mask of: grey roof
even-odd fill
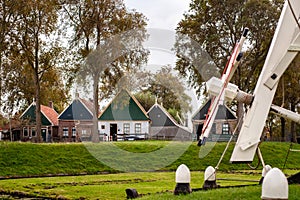
[[[237,119],[237,118],[227,106],[225,105],[220,104],[218,108],[218,109],[215,120],[228,119]],[[211,104],[211,99],[210,99],[193,115],[192,119],[193,121],[198,120],[205,120],[209,109]]]
[[[151,126],[160,126],[158,127],[165,126],[178,126],[178,125],[176,121],[162,106],[158,104],[154,104],[149,110],[148,113],[149,117],[151,120]]]

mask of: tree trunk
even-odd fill
[[[294,121],[291,121],[291,128],[290,132],[291,136],[290,134],[291,138],[291,142],[297,143],[297,136],[296,129],[296,125]],[[291,110],[292,112],[296,112],[296,107],[292,102],[291,104]]]
[[[37,140],[38,142],[42,142],[43,141],[41,133],[41,111],[40,94],[40,85],[38,75],[35,68],[34,80],[35,86],[35,96],[36,112],[36,128]]]
[[[286,141],[287,139],[285,136],[285,118],[281,117],[280,116],[281,124],[281,141]]]
[[[98,95],[99,91],[98,88],[98,83],[99,77],[93,77],[94,81],[93,86],[93,102],[94,106],[93,113],[93,125],[92,138],[92,142],[96,143],[99,142],[98,125]]]
[[[36,113],[36,126],[37,142],[41,142],[43,141],[41,131],[41,125],[42,127],[41,118],[41,108],[40,93],[40,89],[39,70],[39,39],[37,34],[35,37],[35,47],[34,52],[35,50],[34,63],[33,69],[34,71],[34,75],[35,93]]]

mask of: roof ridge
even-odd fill
[[[140,103],[128,90],[123,88],[124,89],[121,89],[107,105],[103,111],[103,113],[102,111],[98,117],[98,119],[102,117],[102,116],[112,104],[115,100],[120,94],[123,91],[125,91],[128,95],[134,102],[142,112],[147,119],[149,119],[149,117],[147,113],[144,108]]]

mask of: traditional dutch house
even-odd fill
[[[100,136],[103,136],[103,140],[112,140],[114,141],[121,140],[148,139],[150,124],[150,120],[145,110],[140,104],[137,99],[126,90],[122,89],[109,104],[104,110],[98,118],[99,122],[99,130]]]
[[[149,109],[149,110],[147,114],[149,115],[151,121],[150,136],[151,139],[168,140],[192,140],[192,134],[190,130],[186,127],[179,125],[175,119],[169,114],[163,106],[156,103]]]
[[[57,112],[53,109],[52,103],[51,101],[49,106],[47,106],[41,105],[41,135],[44,142],[51,142],[53,138],[57,137],[58,133],[58,116]],[[22,120],[21,135],[21,140],[24,141],[37,141],[36,124],[36,105],[34,101],[22,114],[20,117],[21,122]]]
[[[80,99],[78,94],[77,93],[75,98],[72,102],[58,117],[59,130],[58,139],[59,141],[68,142],[90,141],[92,132],[93,124],[92,119],[93,121],[93,111],[92,113],[93,106],[93,102],[90,102],[92,101],[81,98]]]
[[[233,112],[225,105],[219,105],[218,109],[212,129],[208,139],[208,141],[228,141],[235,128],[237,124],[237,118]],[[193,129],[193,133],[197,140],[198,140],[201,134],[202,130],[206,117],[207,114],[211,104],[211,100],[208,100],[192,117]]]

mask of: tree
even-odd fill
[[[145,25],[146,27],[145,17],[140,13],[134,11],[128,12],[122,0],[85,0],[73,5],[70,4],[63,7],[72,22],[74,32],[72,44],[78,48],[79,56],[86,60],[79,70],[74,70],[80,72],[76,75],[81,79],[91,78],[92,82],[94,103],[93,124],[94,124],[92,140],[96,143],[99,139],[98,134],[98,125],[97,121],[98,113],[98,100],[109,96],[112,92],[119,80],[128,69],[140,66],[141,63],[145,62],[148,54],[142,47],[141,43],[146,38],[146,34]],[[98,93],[100,88],[101,94]]]
[[[0,101],[2,104],[3,96],[3,82],[5,77],[4,74],[3,62],[7,56],[9,47],[9,37],[10,39],[9,33],[11,29],[13,24],[16,20],[16,8],[15,8],[18,3],[18,1],[14,0],[8,1],[10,0],[1,0],[0,3],[0,14],[1,12],[0,19]]]
[[[159,71],[152,75],[153,78],[149,79],[148,87],[143,89],[135,95],[147,111],[155,102],[155,97],[159,104],[163,104],[164,108],[179,122],[179,117],[183,119],[187,113],[191,110],[190,104],[191,98],[185,93],[185,89],[184,84],[176,75],[172,73],[172,68],[169,66],[163,66]],[[145,85],[145,81],[143,78],[142,80]],[[153,103],[150,105],[148,104]]]
[[[248,34],[247,47],[242,60],[231,82],[235,83],[242,90],[249,92],[253,91],[257,79],[265,60],[281,10],[280,9],[283,4],[282,1],[256,0],[242,0],[244,1],[228,0],[221,1],[215,0],[193,0],[190,5],[190,9],[188,13],[184,14],[184,19],[179,22],[177,29],[177,40],[175,48],[178,58],[176,65],[176,69],[184,76],[189,77],[190,84],[198,89],[198,95],[200,95],[200,88],[203,82],[207,81],[212,76],[204,76],[206,71],[212,69],[219,69],[219,75],[222,72],[234,47],[241,35],[242,31],[245,27],[249,28],[251,34]],[[197,52],[193,49],[198,45],[212,58],[208,60],[207,55],[203,57],[204,52]],[[242,104],[238,104],[238,115],[242,116]]]
[[[298,112],[297,108],[298,108],[300,101],[299,92],[300,94],[300,87],[299,83],[300,77],[299,68],[300,60],[300,56],[298,55],[290,65],[283,75],[278,86],[278,88],[276,94],[274,98],[274,103],[294,112]],[[296,124],[294,121],[288,120],[281,118],[281,136],[287,141],[297,142],[297,139]],[[289,122],[290,126],[290,137],[287,137],[286,132],[286,122]]]
[[[44,83],[46,85],[49,79],[45,80],[45,77],[51,73],[56,75],[58,74],[55,68],[57,65],[61,50],[56,42],[49,43],[50,37],[57,29],[57,15],[58,1],[56,0],[43,1],[29,0],[22,0],[13,5],[14,10],[14,14],[17,18],[11,26],[11,30],[9,32],[10,39],[9,54],[6,59],[5,68],[5,76],[7,77],[5,81],[7,98],[12,102],[11,105],[15,105],[14,97],[20,101],[20,93],[30,91],[30,94],[33,94],[36,104],[36,129],[38,141],[42,141],[41,132],[41,107],[40,107],[42,100],[41,88]],[[12,88],[14,84],[19,87]],[[59,82],[59,79],[54,80]]]
[[[137,93],[136,92],[135,97],[140,103],[146,111],[150,111],[148,110],[155,104],[156,98],[150,91],[141,91]]]

